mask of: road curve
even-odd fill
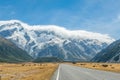
[[[120,74],[118,73],[109,72],[105,71],[96,70],[84,68],[74,66],[65,64],[60,64],[58,68],[52,77],[51,80],[120,80]]]

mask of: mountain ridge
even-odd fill
[[[107,47],[97,54],[91,61],[100,62],[120,62],[120,40],[116,40],[118,41],[115,41],[112,43]]]
[[[45,26],[37,25],[31,26],[27,24],[17,20],[12,20],[10,21],[0,21],[0,35],[6,38],[7,39],[9,39],[15,43],[16,45],[24,50],[26,50],[31,56],[35,58],[44,57],[56,57],[60,58],[64,60],[82,60],[84,61],[89,60],[94,57],[97,53],[98,52],[102,49],[103,49],[108,46],[108,45],[114,41],[115,40],[107,35],[103,35],[99,33],[95,33],[82,30],[68,30],[62,27],[51,25]]]

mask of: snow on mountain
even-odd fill
[[[65,60],[89,60],[95,56],[97,52],[104,48],[114,41],[115,40],[107,35],[104,35],[99,33],[95,33],[82,30],[68,30],[62,27],[57,26],[53,25],[35,25],[31,26],[27,24],[17,20],[11,20],[9,21],[0,21],[0,35],[6,38],[11,40],[12,41],[21,48],[25,50],[32,56],[35,58],[42,57],[50,57],[50,56],[54,57],[58,57]]]

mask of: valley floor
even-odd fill
[[[8,63],[10,64],[6,63],[0,63],[0,78],[1,78],[0,80],[50,80],[52,75],[53,75],[56,70],[58,67],[59,63],[26,63],[16,64],[10,63],[12,64]],[[76,66],[88,68],[102,70],[110,71],[115,72],[119,72],[120,74],[120,64],[114,63],[73,63],[75,64],[69,63],[61,63],[64,64],[68,64]]]
[[[0,63],[0,78],[1,78],[0,80],[50,80],[51,77],[56,69],[58,65],[57,63],[28,63],[14,64]]]

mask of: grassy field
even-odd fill
[[[58,64],[56,63],[28,63],[14,64],[0,63],[0,72],[1,80],[50,80],[51,77],[58,66]]]
[[[72,65],[88,68],[95,69],[102,70],[115,72],[119,72],[120,74],[120,63],[77,63]]]

